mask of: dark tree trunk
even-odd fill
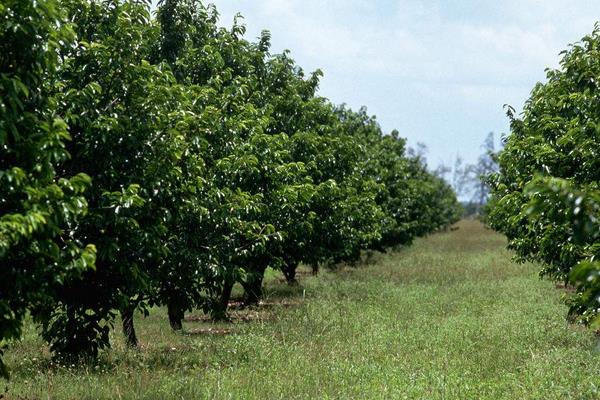
[[[224,283],[223,289],[215,307],[213,311],[213,319],[217,321],[225,321],[228,319],[227,312],[229,301],[231,297],[232,290],[235,283],[234,278],[227,278]]]
[[[367,250],[366,252],[365,263],[366,265],[370,265],[372,264],[374,260],[375,252],[372,250]]]
[[[319,272],[319,267],[318,263],[314,263],[310,266],[312,266],[312,274],[313,276],[317,276]]]
[[[262,286],[264,275],[266,268],[262,267],[250,273],[243,285],[245,292],[244,304],[247,306],[256,305],[258,304],[263,295]]]
[[[83,359],[92,358],[96,358],[98,354],[98,348],[108,345],[108,335],[98,338],[98,332],[94,324],[88,324],[82,325],[82,320],[78,317],[84,310],[68,305],[66,308],[66,313],[59,316],[59,319],[61,327],[56,331],[44,329],[42,334],[45,339],[49,341],[57,337],[55,335],[59,334],[65,340],[55,341],[52,345],[52,349],[56,356],[60,359],[70,363]]]
[[[175,331],[182,331],[182,321],[184,317],[184,312],[176,301],[172,300],[174,301],[169,301],[167,305],[169,322],[171,327]]]
[[[290,286],[297,285],[298,283],[297,279],[296,278],[296,272],[298,265],[297,263],[289,263],[291,264],[286,264],[283,269],[283,273],[285,277],[287,282]]]
[[[135,348],[138,346],[138,342],[134,326],[134,308],[127,308],[129,309],[122,310],[121,313],[123,332],[125,337],[126,345],[131,348]]]

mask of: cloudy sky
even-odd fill
[[[600,19],[600,0],[594,0],[327,0],[212,0],[221,14],[221,25],[230,26],[234,15],[239,12],[244,16],[248,38],[256,38],[264,28],[272,32],[273,53],[290,48],[294,59],[307,71],[321,68],[324,72],[320,93],[336,103],[346,103],[354,108],[366,105],[371,113],[376,115],[384,130],[398,129],[411,146],[423,141],[429,148],[428,158],[431,168],[442,162],[450,164],[458,153],[472,163],[477,157],[487,132],[506,133],[509,125],[502,105],[509,104],[520,110],[535,82],[545,80],[545,67],[557,67],[559,59],[559,52],[592,30],[596,21]]]

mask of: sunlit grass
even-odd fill
[[[113,336],[113,349],[102,354],[100,362],[83,367],[55,366],[32,326],[28,327],[24,340],[8,350],[8,361],[14,375],[6,387],[6,398],[108,398],[179,399],[184,398],[287,399],[291,398],[462,399],[600,399],[600,352],[593,333],[565,322],[566,309],[554,284],[538,279],[538,266],[514,264],[502,238],[472,221],[462,221],[457,230],[418,240],[413,247],[389,254],[376,255],[374,265],[322,273],[317,279],[304,272],[300,287],[288,288],[276,272],[270,273],[265,305],[253,310],[234,310],[234,323],[211,325],[199,313],[189,316],[183,335],[170,331],[164,309],[154,309],[148,318],[136,318],[141,350],[126,351],[118,331]]]

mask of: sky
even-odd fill
[[[213,0],[221,16],[220,24],[229,28],[236,13],[243,14],[249,40],[257,38],[263,29],[271,30],[273,54],[289,49],[296,62],[308,72],[321,68],[324,73],[319,92],[336,104],[345,103],[355,109],[365,105],[370,114],[375,114],[385,133],[396,128],[412,147],[421,142],[428,146],[428,159],[431,169],[442,163],[451,165],[458,154],[467,162],[475,162],[481,151],[481,145],[489,132],[495,132],[497,137],[508,132],[509,122],[503,106],[509,104],[519,111],[536,82],[545,80],[545,68],[558,68],[561,51],[593,30],[595,21],[600,20],[600,0],[594,0],[326,0]]]

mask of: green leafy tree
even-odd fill
[[[138,345],[132,320],[134,311],[156,301],[156,292],[167,257],[174,246],[171,230],[174,218],[181,218],[181,207],[189,207],[192,188],[182,189],[183,184],[190,186],[185,174],[200,174],[198,160],[186,154],[192,144],[186,138],[188,103],[187,91],[178,85],[166,65],[152,65],[146,61],[150,50],[147,44],[156,32],[150,22],[148,4],[135,2],[108,2],[102,3],[75,1],[68,4],[71,18],[77,25],[77,46],[64,48],[64,62],[61,69],[60,105],[70,117],[68,121],[73,140],[67,145],[72,158],[62,166],[61,174],[69,175],[73,170],[82,170],[93,178],[94,185],[86,194],[89,204],[88,214],[72,232],[73,237],[91,240],[98,248],[96,270],[86,273],[82,279],[66,281],[56,302],[50,305],[44,323],[44,335],[55,352],[70,355],[95,357],[99,350],[109,345],[108,337],[116,312],[120,312],[128,345]]]
[[[580,246],[582,256],[580,261],[573,265],[567,277],[568,281],[576,287],[578,292],[567,299],[570,306],[569,314],[572,318],[592,325],[596,329],[600,329],[600,265],[597,260],[600,255],[600,190],[596,187],[583,190],[579,189],[570,181],[566,179],[550,177],[537,177],[525,188],[525,192],[530,198],[527,211],[531,218],[538,220],[552,219],[555,225],[568,225],[571,229],[570,246]],[[559,246],[565,246],[562,242]]]
[[[71,139],[63,115],[59,114],[56,99],[53,94],[57,81],[56,70],[59,63],[58,52],[62,45],[72,43],[74,35],[70,25],[66,24],[57,2],[49,0],[35,1],[15,1],[7,0],[0,5],[0,352],[9,339],[20,338],[23,319],[28,311],[36,318],[40,317],[40,309],[53,300],[64,281],[78,278],[87,271],[94,268],[95,248],[84,238],[78,240],[69,235],[69,231],[77,226],[88,209],[83,193],[90,185],[89,177],[79,173],[57,177],[56,170],[70,158],[64,144]],[[0,358],[0,376],[7,376],[7,370]]]
[[[493,227],[507,235],[510,246],[522,260],[533,260],[545,263],[542,274],[559,281],[577,280],[579,291],[573,300],[572,315],[584,314],[587,318],[597,313],[598,306],[592,299],[597,282],[593,276],[588,285],[583,277],[592,273],[598,246],[597,208],[593,205],[598,194],[600,178],[600,137],[598,129],[600,110],[598,101],[600,94],[597,83],[600,78],[600,27],[596,26],[593,33],[563,52],[559,69],[547,71],[547,82],[536,85],[519,118],[514,115],[514,110],[509,108],[508,113],[511,120],[511,132],[504,150],[499,154],[500,172],[490,178],[494,185],[494,196],[488,219]]]
[[[235,23],[231,30],[216,28],[216,12],[195,1],[164,1],[159,8],[158,19],[161,25],[161,47],[157,50],[158,58],[169,62],[180,82],[205,87],[212,96],[198,105],[198,112],[203,115],[200,135],[205,145],[203,157],[206,161],[206,173],[205,190],[201,193],[203,205],[208,212],[207,217],[197,225],[197,233],[206,240],[207,254],[206,262],[213,274],[207,296],[196,302],[185,304],[183,308],[201,307],[218,319],[225,318],[232,287],[237,282],[245,282],[253,269],[265,269],[272,257],[267,256],[269,243],[281,239],[281,232],[271,223],[270,200],[289,181],[285,176],[295,169],[295,165],[285,166],[289,161],[284,150],[285,134],[272,138],[264,133],[265,120],[249,99],[256,91],[257,79],[252,71],[263,64],[264,51],[241,38],[245,28]],[[182,315],[181,305],[177,312],[173,306],[173,314]]]

